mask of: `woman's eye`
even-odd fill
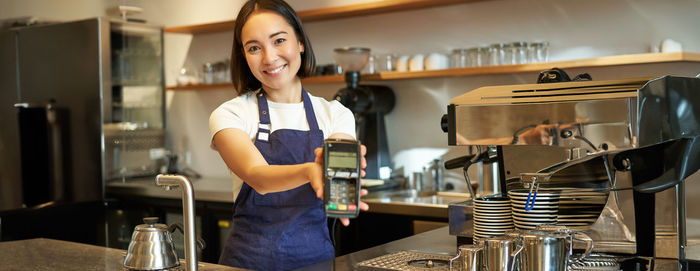
[[[259,48],[261,47],[255,46],[250,46],[246,51],[250,53],[253,53],[261,49]]]
[[[280,44],[284,42],[285,41],[287,40],[283,38],[279,38],[274,40],[274,44]]]

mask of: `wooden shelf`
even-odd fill
[[[342,6],[307,10],[296,12],[303,22],[311,22],[353,17],[394,12],[401,11],[442,6],[473,2],[488,1],[486,0],[386,0],[380,1]],[[229,20],[229,21],[192,25],[173,27],[167,27],[163,30],[168,33],[179,33],[196,34],[229,31],[233,31],[235,20]]]
[[[580,68],[599,67],[644,64],[674,62],[700,62],[700,53],[682,52],[674,53],[651,53],[619,55],[584,59],[550,62],[515,65],[486,66],[482,67],[456,68],[439,70],[408,72],[381,72],[379,75],[379,80],[388,80],[413,79],[443,77],[454,77],[478,75],[507,74],[529,72],[538,72],[556,67],[564,69],[571,68]]]
[[[700,53],[684,52],[678,52],[674,53],[651,53],[620,55],[574,60],[516,65],[489,66],[481,67],[457,68],[438,70],[406,72],[382,72],[378,74],[364,75],[361,76],[361,81],[376,81],[399,80],[469,76],[482,75],[507,74],[530,72],[538,72],[556,67],[564,69],[571,68],[603,67],[642,64],[678,62],[700,62]],[[319,76],[306,78],[302,80],[302,84],[311,84],[344,83],[344,75],[333,75],[331,76]],[[232,88],[230,83],[219,84],[167,87],[168,90],[200,90]]]

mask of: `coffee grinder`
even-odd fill
[[[347,86],[337,92],[334,98],[353,112],[355,116],[358,139],[367,147],[367,158],[366,178],[371,179],[389,179],[391,172],[390,154],[388,148],[384,116],[393,109],[395,102],[395,97],[391,88],[385,86],[371,85],[359,85],[360,77],[360,72],[369,61],[370,48],[347,47],[334,49],[334,58],[336,62],[345,72],[345,80]]]

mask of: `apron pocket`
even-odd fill
[[[280,192],[270,193],[263,195],[258,193],[254,190],[251,189],[253,193],[253,201],[255,205],[262,206],[282,207],[291,206],[322,205],[322,200],[316,197],[315,193],[309,184],[306,184],[290,190]]]

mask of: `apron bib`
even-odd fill
[[[290,270],[320,262],[334,258],[334,249],[330,241],[326,215],[323,211],[321,199],[317,198],[310,184],[307,183],[291,190],[261,195],[244,182],[233,208],[233,226],[219,261],[220,264],[258,270]],[[269,110],[265,92],[261,89],[256,95],[257,99],[260,121],[259,127],[254,144],[270,165],[289,165],[315,161],[314,149],[323,145],[323,134],[318,125],[310,99],[306,91],[302,90],[303,104],[310,131],[282,129],[270,133],[270,123]]]

